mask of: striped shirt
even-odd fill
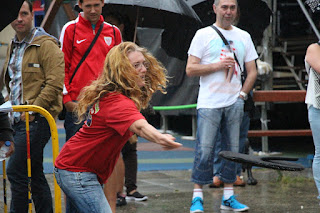
[[[11,55],[8,66],[8,73],[11,80],[10,80],[9,84],[10,90],[10,94],[9,98],[13,106],[14,105],[19,105],[23,104],[22,75],[22,63],[23,57],[25,50],[27,47],[31,42],[34,36],[36,29],[34,29],[36,28],[32,29],[30,33],[21,41],[18,40],[17,36],[14,37],[12,45],[13,45],[13,49]],[[20,119],[20,112],[14,112],[9,116],[11,116],[11,120],[13,123],[13,119],[17,123]]]

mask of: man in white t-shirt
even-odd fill
[[[258,57],[250,35],[246,32],[232,25],[237,15],[238,4],[236,0],[214,0],[213,9],[216,14],[216,20],[215,25],[224,36],[229,43],[239,62],[241,69],[217,32],[210,26],[204,28],[197,31],[191,43],[188,53],[189,55],[186,70],[187,76],[200,76],[200,87],[197,106],[198,114],[198,127],[195,157],[191,180],[194,184],[193,196],[190,213],[203,212],[203,196],[202,189],[203,185],[212,183],[213,168],[212,163],[214,152],[215,136],[221,127],[221,143],[225,144],[228,150],[235,152],[239,152],[239,138],[240,126],[243,115],[244,102],[256,79],[257,73],[255,61]],[[249,207],[237,201],[234,195],[233,184],[236,179],[236,162],[224,160],[219,177],[220,180],[224,182],[224,191],[220,208],[224,210],[245,211],[249,209]],[[241,70],[244,70],[244,65],[247,71],[247,77],[243,85],[241,82]]]

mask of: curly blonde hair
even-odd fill
[[[103,71],[97,80],[93,81],[89,86],[84,87],[80,93],[77,106],[75,110],[79,121],[86,119],[86,115],[89,108],[107,93],[112,93],[114,92],[122,94],[131,99],[135,104],[139,110],[146,108],[152,96],[152,94],[159,90],[161,92],[165,94],[165,90],[167,81],[167,72],[164,66],[144,48],[140,47],[132,42],[123,42],[110,50],[105,59]],[[128,58],[128,54],[136,51],[141,52],[149,65],[145,77],[145,85],[142,87],[138,87],[139,77],[135,69],[131,64]]]

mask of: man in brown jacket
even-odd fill
[[[62,95],[64,76],[64,55],[60,49],[58,40],[40,28],[34,28],[32,23],[34,15],[32,9],[32,4],[26,0],[23,4],[16,19],[11,24],[16,34],[8,48],[7,57],[1,77],[1,87],[5,82],[9,95],[9,99],[13,105],[20,105],[27,104],[36,105],[44,108],[49,111],[53,117],[56,117],[62,108]],[[29,112],[30,118],[31,169],[32,175],[31,187],[32,197],[36,212],[53,212],[51,192],[43,172],[43,150],[45,146],[50,138],[50,128],[45,118],[40,114]],[[26,137],[25,117],[25,113],[13,112],[10,117],[15,132],[14,139],[15,150],[14,154],[10,157],[7,168],[7,174],[11,185],[12,197],[10,212],[16,212],[21,213],[28,212],[28,187]]]

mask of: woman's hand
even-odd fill
[[[182,146],[182,144],[177,142],[175,142],[175,137],[171,136],[173,135],[167,134],[161,134],[163,135],[159,137],[159,140],[158,144],[161,145],[164,150],[170,150],[178,148]]]

